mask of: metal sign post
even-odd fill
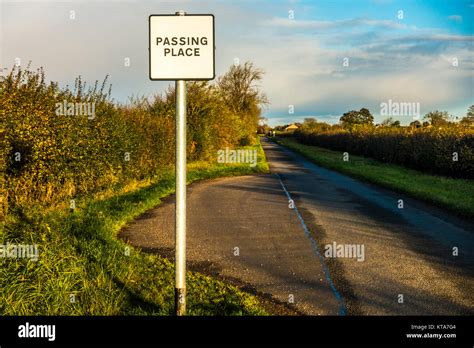
[[[179,316],[185,314],[186,308],[186,209],[186,83],[183,79],[175,82],[176,104],[176,164],[175,168],[176,172],[176,195],[175,218],[175,289],[175,314]]]
[[[215,76],[214,18],[211,14],[195,15],[188,15],[182,10],[173,14],[149,15],[149,76],[151,80],[175,80],[176,114],[176,168],[175,245],[175,314],[179,316],[186,314],[186,143],[186,80],[212,80]]]

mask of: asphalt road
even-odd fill
[[[289,308],[295,313],[313,315],[361,314],[366,315],[431,315],[474,314],[474,224],[470,221],[461,220],[436,208],[393,192],[384,190],[312,164],[302,157],[264,139],[263,146],[273,174],[220,179],[197,183],[188,187],[188,212],[187,256],[190,269],[222,277]],[[174,258],[174,196],[162,205],[150,211],[122,230],[120,237],[138,247],[170,258]],[[328,245],[335,246],[335,255],[327,255]],[[403,210],[398,207],[398,199],[404,200]],[[453,255],[453,247],[458,248],[458,256]]]

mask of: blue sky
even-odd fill
[[[468,106],[474,104],[474,0],[418,1],[372,0],[280,1],[64,1],[0,1],[1,20],[0,33],[0,66],[10,69],[18,56],[24,65],[31,61],[33,67],[43,66],[49,79],[70,85],[78,74],[91,83],[110,75],[113,98],[124,103],[130,95],[149,95],[163,91],[169,83],[148,81],[148,15],[152,13],[173,13],[181,8],[190,13],[214,13],[216,20],[216,68],[218,76],[224,73],[237,57],[242,62],[249,60],[266,72],[261,86],[271,102],[263,112],[272,125],[300,121],[307,116],[335,124],[344,111],[368,107],[380,122],[384,117],[380,115],[380,104],[386,101],[419,103],[422,114],[435,109],[445,110],[457,116],[463,116]],[[412,116],[400,116],[402,123],[412,122]],[[131,67],[124,67],[124,57],[130,57]],[[289,105],[294,105],[294,114],[288,114]],[[72,20],[69,16],[72,9],[77,16]],[[289,12],[293,10],[294,18],[290,19]],[[345,58],[349,65],[343,66]]]

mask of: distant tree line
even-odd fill
[[[474,105],[471,105],[468,109],[466,115],[458,122],[450,120],[453,119],[447,111],[438,111],[438,110],[429,112],[423,117],[424,121],[415,120],[410,123],[410,127],[421,127],[436,126],[438,127],[455,125],[468,126],[474,126]],[[340,125],[345,128],[350,128],[359,125],[374,125],[374,117],[367,108],[361,108],[359,111],[353,110],[347,112],[342,115],[339,121]],[[401,127],[400,121],[396,120],[392,117],[389,117],[378,124],[374,126],[395,127]]]
[[[414,120],[410,122],[409,127],[417,128],[424,127],[448,127],[453,126],[470,127],[474,127],[474,104],[468,108],[466,115],[461,118],[451,116],[448,112],[439,110],[429,112],[424,116],[422,120]],[[385,119],[380,124],[374,124],[374,117],[366,107],[359,110],[353,110],[346,112],[341,116],[337,125],[326,125],[330,127],[337,128],[352,129],[363,126],[388,127],[403,127],[398,119],[397,121],[391,116]],[[258,133],[263,134],[267,134],[270,130],[283,131],[289,126],[293,124],[300,127],[304,124],[297,122],[289,124],[279,125],[272,127],[268,126],[266,118],[261,118],[258,128]],[[314,125],[318,124],[320,128],[323,127],[324,122],[319,122],[314,118],[306,118],[304,121],[306,125],[310,124]]]

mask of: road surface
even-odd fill
[[[474,226],[472,222],[461,220],[429,205],[390,191],[384,190],[312,164],[301,156],[264,139],[263,145],[272,174],[219,179],[197,183],[188,187],[188,212],[187,255],[190,268],[221,277],[286,306],[296,313],[310,315],[429,315],[474,314],[474,264],[473,260],[474,240]],[[170,196],[161,206],[151,210],[121,231],[120,237],[135,246],[170,258],[174,258],[174,197]],[[398,207],[398,199],[404,199],[403,210]],[[334,255],[329,254],[329,246],[334,247]],[[453,256],[453,248],[457,248],[458,254]]]

